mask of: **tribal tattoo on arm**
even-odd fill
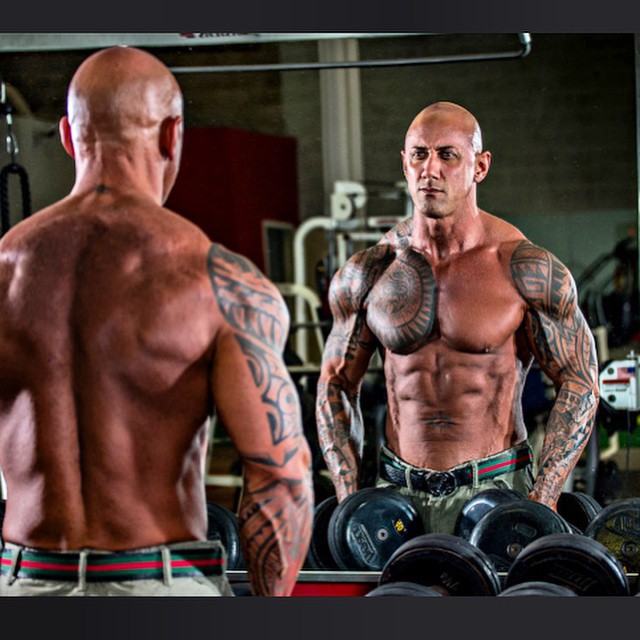
[[[333,278],[329,294],[329,300],[333,317],[333,325],[325,345],[320,375],[317,387],[316,410],[318,437],[323,455],[334,484],[338,501],[357,491],[363,451],[364,429],[360,404],[360,388],[369,363],[378,344],[366,323],[365,299],[372,285],[392,258],[393,252],[388,245],[375,247],[354,255]]]
[[[564,485],[585,447],[593,429],[598,399],[598,369],[594,338],[578,304],[575,283],[568,269],[552,254],[524,240],[514,251],[511,261],[511,271],[515,285],[530,307],[526,322],[526,332],[531,349],[541,368],[556,385],[556,398],[548,419],[540,459],[540,468],[530,497],[555,509]]]
[[[230,328],[230,339],[235,342],[240,362],[235,364],[245,376],[245,386],[242,391],[244,413],[249,412],[252,424],[235,424],[228,410],[224,420],[243,464],[245,482],[238,516],[241,530],[244,555],[247,562],[252,589],[255,595],[290,595],[307,553],[311,532],[313,501],[309,448],[303,432],[298,395],[282,357],[289,326],[288,311],[278,291],[250,261],[214,243],[208,255],[208,270],[215,297],[224,319]],[[237,383],[230,379],[226,382],[230,388]]]

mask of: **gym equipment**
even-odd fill
[[[526,499],[521,499],[499,504],[481,517],[471,533],[469,542],[483,551],[491,560],[498,572],[507,572],[513,561],[525,547],[538,538],[555,533],[573,533],[571,526],[557,513],[545,505]]]
[[[326,498],[315,506],[310,545],[307,555],[306,562],[309,568],[317,570],[335,570],[340,568],[338,564],[333,557],[329,544],[328,537],[328,533],[329,521],[338,502],[335,494]]]
[[[549,582],[538,580],[534,580],[512,585],[498,594],[499,597],[534,596],[561,596],[576,597],[578,594],[573,590],[566,586]]]
[[[405,597],[409,596],[414,597],[441,597],[446,594],[432,587],[412,582],[402,581],[398,582],[392,582],[383,584],[376,587],[367,593],[365,597],[380,597],[384,596]]]
[[[586,528],[599,512],[602,508],[599,502],[592,496],[586,493],[578,491],[561,493],[557,505],[557,513],[563,517],[567,522],[575,528],[577,533],[584,533]]]
[[[526,497],[521,492],[511,489],[494,487],[482,491],[471,498],[463,507],[458,517],[455,527],[454,533],[468,541],[472,532],[478,522],[486,513],[499,504],[518,499],[523,499]]]
[[[612,552],[596,540],[587,536],[568,533],[557,533],[538,538],[525,547],[513,561],[504,581],[504,591],[517,584],[540,581],[547,582],[567,587],[580,596],[630,596],[630,584],[622,566]]]
[[[18,175],[19,181],[22,209],[22,218],[24,219],[31,215],[31,195],[28,175],[24,167],[19,164],[16,160],[19,148],[13,128],[12,108],[6,97],[6,84],[0,77],[0,116],[5,117],[7,127],[6,148],[9,158],[9,163],[0,170],[0,236],[8,232],[11,224],[9,206],[9,176],[13,174]]]
[[[384,487],[368,487],[351,494],[336,506],[331,515],[328,530],[328,541],[332,556],[342,569],[379,571],[394,551],[409,539],[424,533],[424,524],[411,500],[393,489]]]
[[[227,553],[227,569],[236,569],[244,567],[244,560],[241,547],[239,528],[237,517],[231,510],[219,504],[208,501],[207,506],[208,525],[207,532],[207,540],[219,539],[222,543]]]
[[[616,557],[628,573],[636,573],[640,572],[640,498],[629,498],[617,500],[602,508],[586,528],[584,534],[602,544]]]
[[[422,585],[432,591],[431,595],[464,596],[495,596],[500,592],[501,586],[500,579],[491,561],[486,554],[466,540],[452,534],[438,533],[427,533],[415,537],[402,545],[393,553],[383,568],[379,580],[379,586],[395,583],[403,583],[408,582]]]

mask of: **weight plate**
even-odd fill
[[[306,561],[309,568],[317,570],[334,570],[340,568],[333,557],[329,546],[328,537],[328,527],[331,516],[338,502],[335,494],[324,499],[315,507],[314,514],[311,539]]]
[[[588,494],[583,492],[563,492],[560,496],[557,505],[557,511],[569,524],[574,526],[580,533],[584,532],[586,528],[599,512],[602,507],[596,499]]]
[[[577,595],[573,590],[566,586],[544,581],[529,581],[513,585],[503,590],[498,596],[502,597],[533,596],[558,596],[577,597]]]
[[[244,560],[242,554],[237,516],[229,509],[219,504],[212,502],[207,502],[207,513],[208,517],[207,540],[220,539],[226,551],[227,557],[227,569],[237,569],[244,566]]]
[[[613,553],[628,573],[640,573],[640,498],[629,498],[615,501],[602,508],[585,530],[585,535],[598,541]]]
[[[442,591],[428,586],[405,581],[393,582],[379,585],[365,595],[365,597],[398,596],[403,597],[409,596],[428,597],[441,597],[445,595]]]
[[[369,487],[360,490],[346,498],[336,506],[329,521],[328,534],[329,547],[335,560],[342,569],[379,571],[395,550],[408,540],[424,532],[424,525],[411,500],[392,488]]]
[[[500,591],[501,585],[499,576],[488,557],[479,549],[464,539],[452,534],[438,533],[425,533],[406,542],[395,551],[384,566],[379,579],[379,584],[406,581],[420,584],[445,591],[448,596],[496,596]]]
[[[531,581],[544,581],[568,587],[580,596],[623,596],[630,595],[630,585],[623,568],[617,559],[605,546],[593,539],[583,535],[561,533],[546,536],[531,542],[514,560],[507,574],[504,584],[505,590],[513,585]]]
[[[497,505],[483,516],[472,531],[469,542],[488,555],[498,572],[507,572],[513,561],[524,548],[533,541],[547,535],[557,533],[573,533],[571,527],[561,516],[545,505],[526,499],[520,499]]]
[[[494,487],[480,492],[471,498],[463,507],[459,515],[455,526],[454,533],[467,540],[469,540],[471,533],[482,516],[498,504],[518,499],[524,499],[526,496],[515,489]]]

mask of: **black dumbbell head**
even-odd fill
[[[517,584],[534,581],[551,582],[568,588],[581,596],[623,596],[630,595],[629,582],[623,568],[613,554],[605,547],[594,539],[582,535],[566,534],[552,534],[535,540],[522,550],[514,560],[506,576],[504,583],[505,589]]]
[[[379,571],[395,550],[408,540],[424,532],[424,524],[410,498],[403,496],[396,489],[368,487],[348,496],[334,508],[329,522],[328,533],[329,546],[334,559],[341,569]]]
[[[500,579],[491,562],[483,552],[459,536],[442,533],[427,533],[413,538],[397,549],[384,566],[378,584],[397,582],[411,582],[420,584],[453,596],[495,596],[501,591]]]

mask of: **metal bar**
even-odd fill
[[[175,67],[169,67],[174,74],[193,73],[253,72],[268,71],[284,71],[353,68],[368,68],[464,62],[502,60],[525,57],[531,52],[531,40],[529,32],[518,34],[521,45],[519,49],[513,51],[470,54],[456,54],[445,56],[433,56],[403,59],[346,61],[328,62],[276,63],[248,65],[193,66]]]
[[[143,47],[185,47],[220,46],[337,39],[353,39],[390,38],[433,34],[422,32],[383,32],[379,33],[361,32],[350,33],[332,32],[278,32],[274,33],[77,33],[0,33],[0,51],[38,51],[61,50],[98,49],[105,47],[120,45]]]

